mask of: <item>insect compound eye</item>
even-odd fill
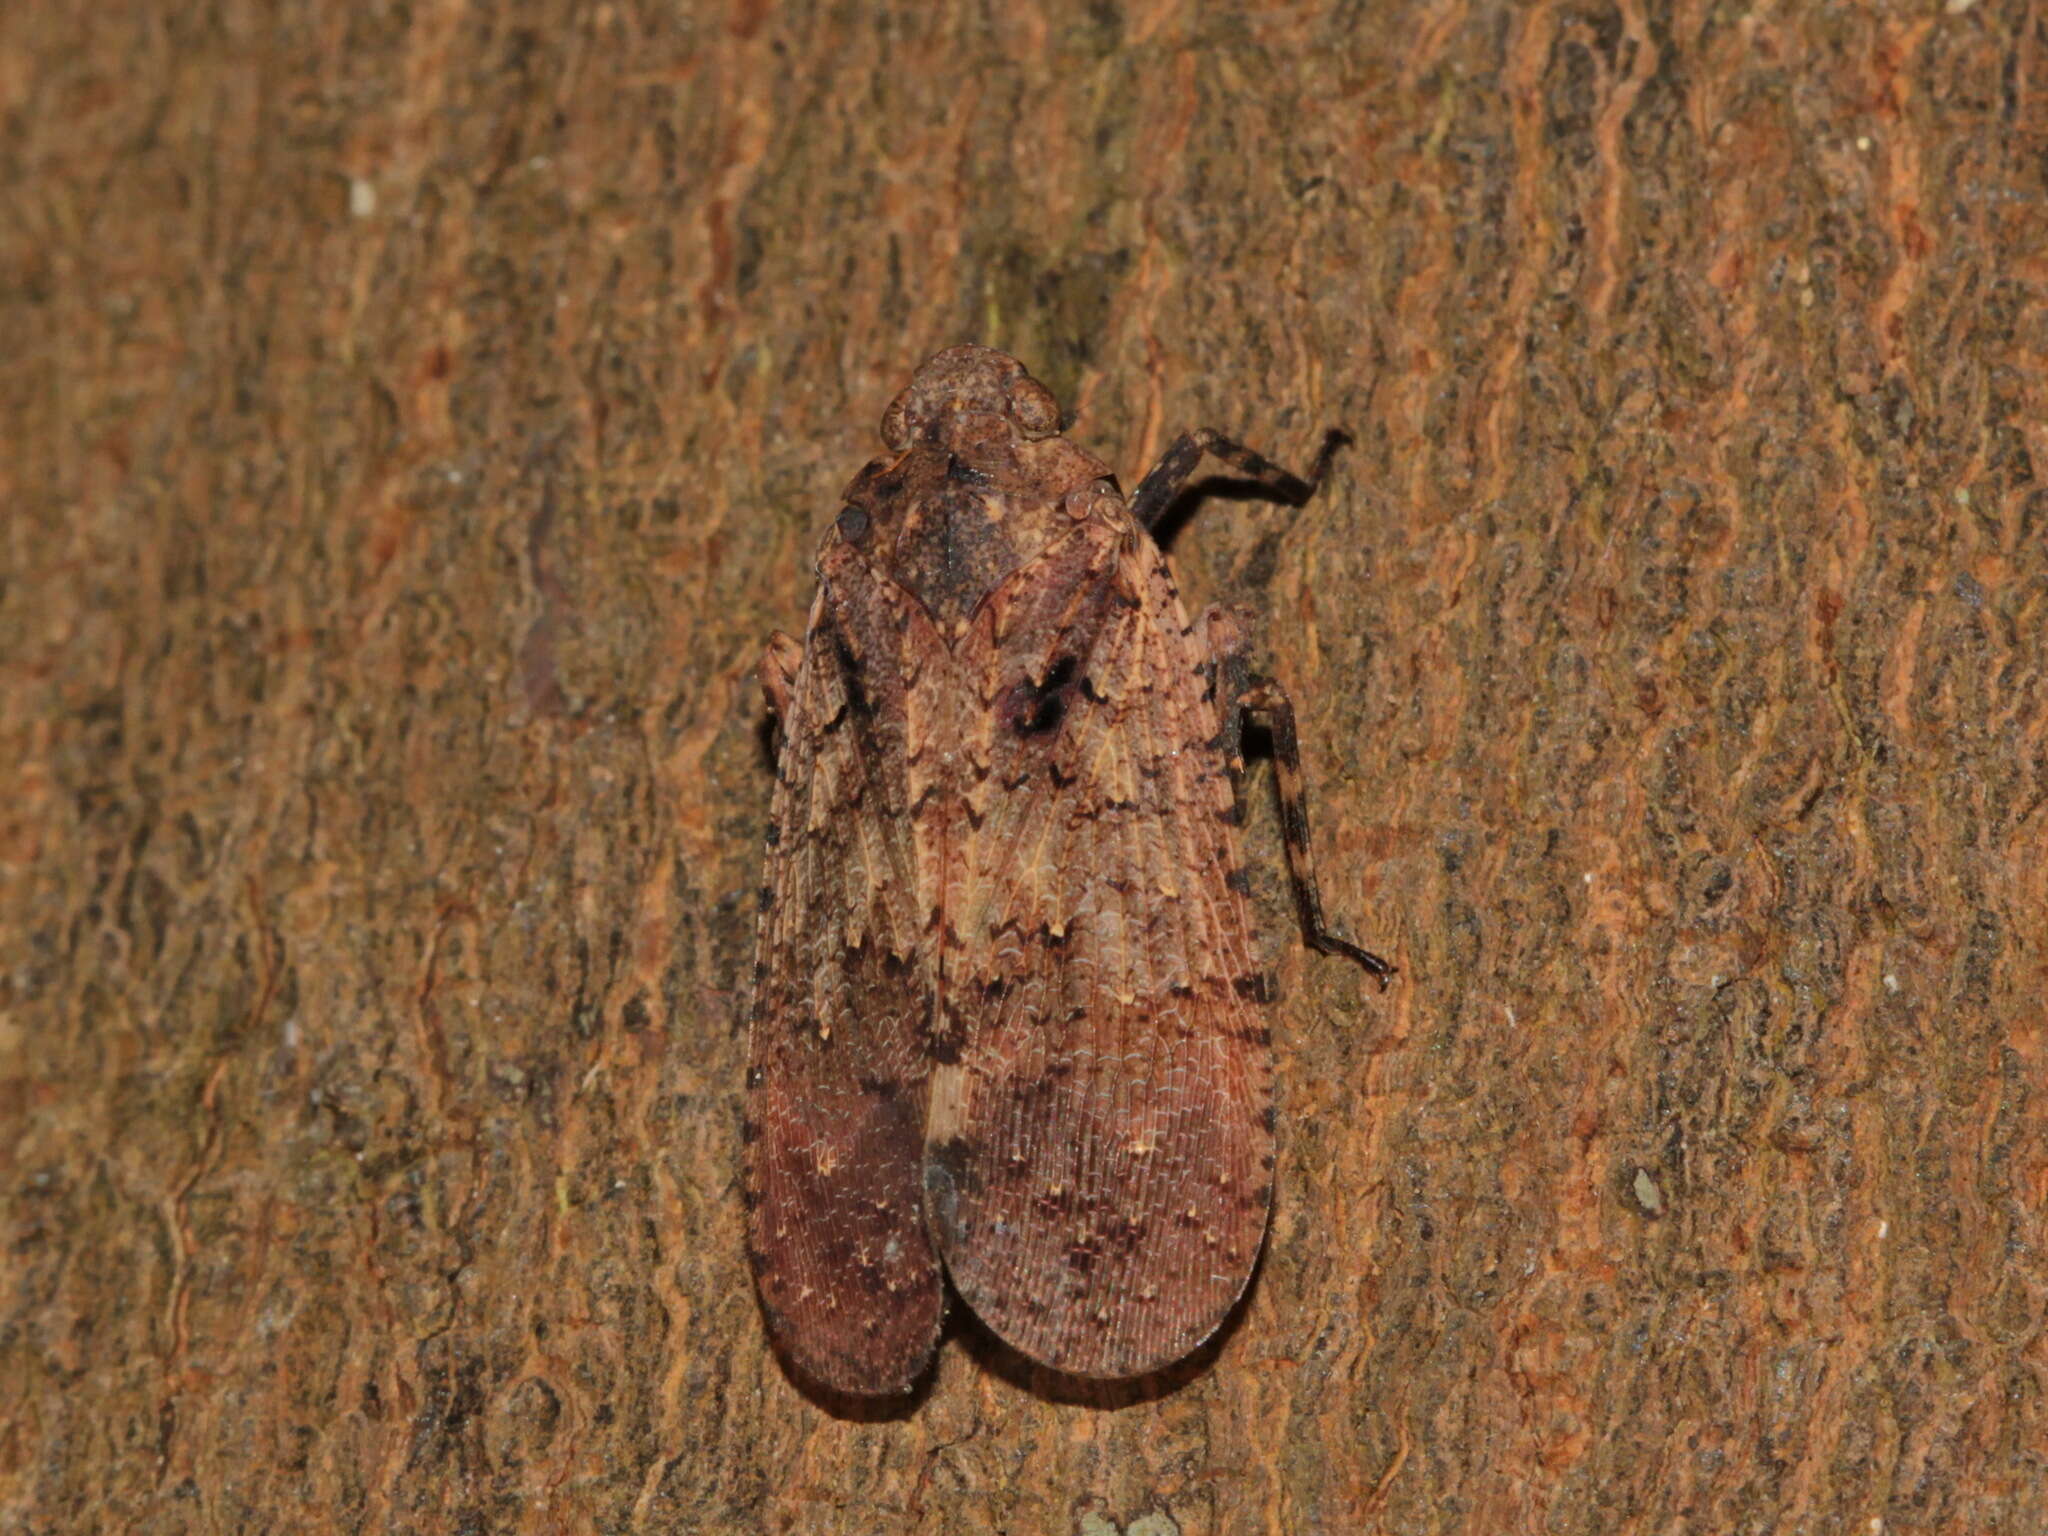
[[[871,523],[868,513],[862,508],[849,505],[838,516],[836,526],[842,539],[856,545],[865,544],[871,529]]]
[[[1060,411],[1056,400],[1046,387],[1028,376],[1021,376],[1008,385],[1007,397],[1011,418],[1025,437],[1034,440],[1054,435],[1060,429]]]
[[[894,452],[901,452],[909,448],[912,438],[908,406],[909,391],[905,390],[892,401],[885,411],[880,424],[880,436],[885,446]]]

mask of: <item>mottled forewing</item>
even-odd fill
[[[902,650],[911,644],[900,595],[875,582],[858,561],[828,545],[817,599],[782,718],[758,963],[745,1126],[750,1252],[762,1303],[779,1344],[794,1364],[827,1388],[872,1394],[909,1386],[936,1344],[943,1308],[942,1282],[922,1217],[920,1176],[927,1077],[921,1035],[937,981],[919,900],[903,758],[907,687]]]
[[[1072,1373],[1119,1378],[1166,1366],[1210,1336],[1241,1295],[1264,1237],[1272,1169],[1269,1048],[1258,1013],[1248,910],[1235,865],[1234,799],[1204,634],[1188,624],[1159,552],[1114,505],[992,597],[977,642],[988,728],[978,738],[973,829],[948,898],[947,1003],[975,1014],[958,1064],[935,1071],[928,1133],[927,1203],[942,1255],[963,1297],[1006,1341],[1038,1360]]]

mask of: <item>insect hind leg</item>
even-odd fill
[[[1245,717],[1258,716],[1271,735],[1284,847],[1304,942],[1320,953],[1348,957],[1370,972],[1384,990],[1397,969],[1386,960],[1333,932],[1325,919],[1314,860],[1295,715],[1291,700],[1277,682],[1249,672],[1243,622],[1229,609],[1211,609],[1204,621],[1214,660],[1217,703],[1222,723],[1222,747],[1232,773],[1234,800],[1242,820],[1244,765],[1242,746]]]

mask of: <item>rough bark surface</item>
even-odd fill
[[[25,1531],[1807,1532],[2048,1530],[2048,957],[2048,497],[2035,476],[2048,408],[2048,25],[2025,0],[1839,6],[1492,4],[1300,8],[464,4],[92,7],[28,0],[0,15],[0,905],[0,1528]],[[1189,603],[1249,603],[1301,713],[1332,915],[1404,967],[1388,995],[1295,942],[1270,815],[1251,821],[1281,1099],[1277,1211],[1260,1277],[1214,1360],[1162,1382],[1076,1393],[957,1328],[926,1390],[895,1415],[850,1416],[798,1393],[770,1354],[742,1255],[737,1103],[768,778],[754,665],[764,635],[802,622],[810,551],[915,361],[962,339],[1003,346],[1080,410],[1075,437],[1132,476],[1179,429],[1214,424],[1291,463],[1337,425],[1358,439],[1310,508],[1212,498],[1173,548]]]

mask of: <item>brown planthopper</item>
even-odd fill
[[[1275,1164],[1270,1052],[1238,843],[1243,714],[1262,713],[1272,728],[1290,869],[1308,944],[1358,961],[1384,982],[1391,967],[1325,929],[1310,857],[1292,711],[1283,693],[1246,675],[1242,624],[1226,609],[1188,620],[1151,529],[1208,451],[1295,502],[1312,494],[1325,461],[1305,481],[1209,431],[1181,437],[1126,502],[1106,466],[1063,436],[1055,399],[1009,355],[972,344],[936,353],[882,417],[883,454],[856,475],[817,559],[819,584],[804,640],[773,636],[762,669],[779,730],[743,1130],[750,1258],[771,1331],[793,1366],[825,1388],[864,1395],[907,1391],[931,1357],[942,1325],[944,1278],[1004,1341],[1043,1365],[1086,1377],[1127,1378],[1171,1364],[1210,1337],[1241,1296],[1264,1239]]]

